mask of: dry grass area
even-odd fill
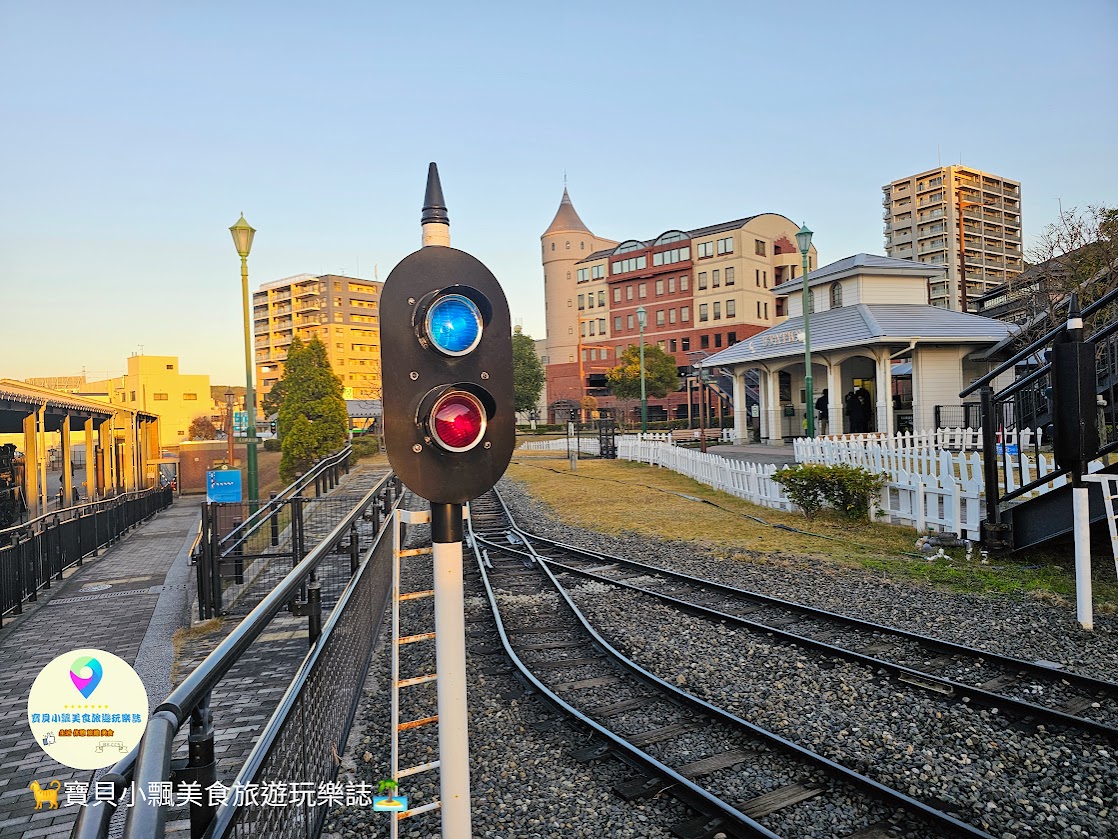
[[[801,515],[761,507],[709,488],[672,471],[624,461],[579,460],[577,471],[570,473],[566,459],[557,460],[554,453],[517,452],[507,476],[527,485],[532,495],[552,508],[554,515],[565,523],[610,534],[632,531],[659,538],[692,541],[723,549],[769,554],[791,554],[814,557],[822,561],[857,562],[868,555],[893,556],[912,550],[915,537],[913,530],[882,524],[852,524],[826,513],[809,522]],[[780,525],[844,541],[836,542],[771,526]]]
[[[1066,603],[1075,593],[1071,550],[1059,548],[992,558],[987,565],[965,560],[961,548],[950,551],[944,560],[931,560],[914,554],[915,530],[904,526],[850,522],[825,512],[810,521],[799,515],[757,506],[714,490],[669,470],[623,461],[580,460],[573,474],[563,453],[517,451],[507,477],[522,483],[532,496],[548,506],[553,517],[569,525],[612,535],[635,531],[654,538],[690,541],[743,561],[774,562],[789,557],[862,568],[960,591],[1023,594]],[[1118,592],[1110,559],[1099,556],[1094,563],[1094,598],[1098,614],[1118,613]]]
[[[172,641],[174,653],[171,676],[171,685],[177,685],[179,680],[178,668],[182,650],[187,643],[204,638],[209,635],[223,629],[224,621],[221,617],[208,620],[200,622],[190,627],[184,627],[175,631],[172,636]]]

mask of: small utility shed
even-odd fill
[[[846,396],[862,387],[868,392],[872,407],[864,430],[895,433],[900,415],[917,431],[934,428],[935,405],[959,405],[958,392],[988,370],[993,361],[984,354],[1016,329],[1013,325],[976,315],[931,306],[928,302],[928,281],[942,280],[946,270],[941,266],[862,253],[850,256],[773,289],[788,316],[783,322],[703,360],[702,366],[728,369],[734,378],[735,429],[738,440],[749,439],[749,418],[746,411],[746,373],[758,370],[761,438],[779,446],[786,435],[802,436],[806,406],[805,389],[803,282],[808,283],[813,386],[815,400],[827,390],[828,418],[826,434],[851,433],[851,417],[844,413]],[[903,370],[912,385],[894,400],[893,378]],[[794,428],[783,418],[794,415],[798,418]]]

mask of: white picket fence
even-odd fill
[[[779,467],[751,463],[676,445],[659,440],[641,439],[642,435],[618,436],[618,458],[667,468],[714,488],[761,506],[789,511],[795,509],[780,485],[770,478]],[[945,475],[943,479],[900,470],[882,493],[879,520],[908,525],[923,533],[930,527],[940,531],[960,533],[962,538],[977,539],[981,510],[981,483],[961,483]],[[539,451],[566,451],[566,439],[521,444],[521,449]],[[589,454],[598,454],[597,440],[582,440],[581,450]]]

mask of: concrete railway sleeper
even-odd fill
[[[748,836],[933,837],[990,835],[951,814],[877,782],[679,689],[623,656],[589,624],[546,562],[539,562],[521,536],[512,530],[506,509],[493,493],[471,504],[471,542],[496,625],[494,643],[474,647],[475,654],[507,654],[529,689],[580,729],[594,733],[594,742],[575,756],[589,761],[613,752],[638,770],[636,776],[614,787],[621,796],[633,798],[668,792],[699,813],[696,818],[671,828],[680,837]],[[542,617],[534,605],[543,596],[555,607]]]

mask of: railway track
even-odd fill
[[[613,752],[635,769],[635,776],[615,788],[623,797],[651,796],[666,790],[700,814],[693,820],[673,826],[674,835],[688,839],[712,839],[717,836],[831,836],[864,839],[883,837],[989,836],[960,818],[870,779],[685,692],[622,656],[588,623],[555,575],[562,570],[554,558],[543,560],[532,551],[533,537],[518,533],[501,501],[492,493],[471,504],[470,539],[497,626],[492,652],[505,651],[528,686],[579,726],[595,735],[592,743],[575,756],[588,761]]]
[[[505,527],[514,533],[532,553],[555,570],[650,595],[701,617],[726,622],[768,635],[773,640],[866,665],[908,685],[974,706],[1009,712],[1026,725],[1056,725],[1118,743],[1118,684],[1063,670],[1054,665],[1018,659],[815,608],[620,557],[592,552],[519,530],[508,511]]]

